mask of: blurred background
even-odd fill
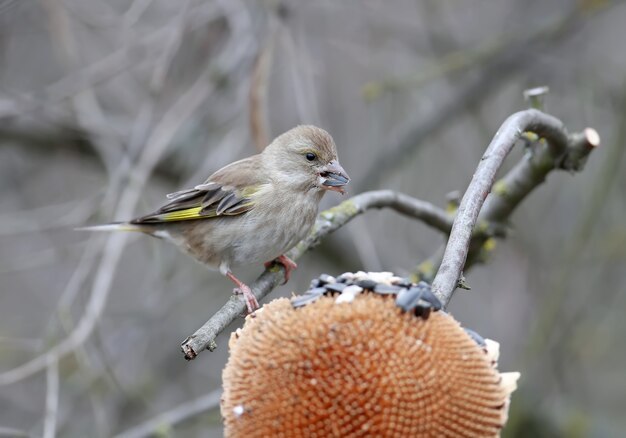
[[[155,238],[75,232],[74,227],[125,219],[157,209],[168,193],[200,183],[218,167],[258,151],[270,138],[299,123],[316,123],[334,135],[342,164],[353,178],[349,193],[386,187],[444,206],[448,192],[465,189],[480,156],[507,115],[524,108],[523,89],[540,85],[550,86],[545,107],[573,132],[591,126],[600,133],[603,142],[581,173],[554,172],[514,213],[510,237],[499,243],[489,262],[466,273],[473,290],[456,294],[449,310],[465,325],[501,343],[501,371],[522,371],[505,437],[615,437],[626,431],[626,317],[626,164],[623,156],[626,130],[626,4],[616,0],[566,0],[256,1],[220,0],[0,0],[0,372],[31,363],[8,376],[15,382],[0,387],[0,435],[89,437],[128,436],[222,436],[217,402],[229,333],[220,336],[217,350],[186,363],[179,349],[180,342],[204,323],[228,298],[233,285]],[[344,227],[299,261],[300,269],[272,297],[305,290],[313,276],[359,270],[391,270],[404,276],[442,244],[442,236],[421,224],[384,209],[367,213]],[[346,199],[334,194],[325,196],[323,209]],[[263,270],[261,266],[241,273],[250,282]],[[509,168],[524,154],[521,146],[506,161]],[[52,348],[65,355],[58,363],[44,354]]]

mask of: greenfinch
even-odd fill
[[[167,195],[168,202],[154,212],[125,222],[89,227],[85,229],[104,231],[136,231],[167,240],[203,264],[216,268],[237,285],[234,292],[243,294],[249,314],[258,308],[258,303],[250,288],[233,274],[232,268],[262,262],[268,265],[276,261],[285,267],[285,283],[297,265],[284,255],[308,234],[316,219],[319,203],[326,191],[344,192],[343,187],[351,180],[339,163],[335,144],[332,138],[325,130],[309,125],[300,125],[277,137],[260,153],[232,163],[216,171],[203,184]]]

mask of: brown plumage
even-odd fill
[[[287,279],[295,264],[282,255],[307,235],[315,220],[319,203],[326,190],[342,192],[349,178],[338,162],[336,147],[332,138],[325,130],[309,125],[300,125],[277,137],[263,152],[230,164],[218,170],[203,183],[189,189],[178,191],[167,196],[169,201],[156,211],[124,223],[92,227],[87,229],[138,231],[168,240],[200,262],[217,269],[235,283],[239,292],[243,293],[250,313],[259,305],[249,287],[234,276],[230,268],[237,266],[271,261],[278,258],[285,266]]]

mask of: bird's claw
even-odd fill
[[[233,294],[238,295],[243,295],[247,308],[248,314],[252,313],[260,307],[256,298],[249,287],[243,283],[242,285],[233,289]]]
[[[289,281],[291,273],[293,270],[297,269],[297,264],[286,256],[282,255],[272,261],[264,263],[265,268],[270,268],[273,264],[278,263],[283,265],[285,272],[284,276],[285,280],[282,284],[286,284]]]
[[[259,306],[258,302],[251,290],[250,287],[245,284],[236,277],[235,277],[233,273],[227,270],[225,276],[235,283],[237,287],[233,289],[233,294],[242,294],[244,298],[247,308],[249,314],[254,312]]]

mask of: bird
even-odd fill
[[[327,131],[312,125],[299,125],[276,137],[262,152],[229,164],[216,171],[201,184],[166,195],[168,201],[156,211],[127,221],[81,228],[92,231],[136,231],[168,241],[201,263],[220,272],[235,284],[234,294],[242,294],[249,314],[260,307],[249,286],[234,275],[232,268],[263,262],[267,268],[274,263],[281,263],[285,269],[285,283],[289,280],[291,272],[298,266],[284,254],[308,235],[315,222],[320,201],[327,190],[344,194],[350,178],[339,162],[335,142]]]

